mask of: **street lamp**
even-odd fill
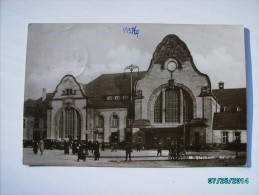
[[[139,73],[139,67],[137,65],[133,65],[131,64],[130,66],[126,66],[124,70],[124,77],[125,79],[125,74],[128,69],[130,71],[131,79],[131,93],[130,106],[129,111],[128,115],[129,113],[130,125],[130,134],[131,134],[132,134],[132,125],[134,117],[134,112],[133,97],[133,72],[136,68],[137,69],[137,73]],[[132,141],[132,135],[131,135],[130,135],[129,139],[128,137],[129,141]],[[138,79],[138,74],[137,77]]]
[[[133,94],[132,89],[133,91],[132,87],[133,89],[133,81],[132,74],[134,70],[134,69],[138,69],[138,74],[139,72],[139,67],[136,65],[132,65],[131,63],[131,65],[126,67],[124,70],[124,76],[125,78],[125,73],[128,69],[130,71],[131,75],[131,102],[133,99]]]

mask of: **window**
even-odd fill
[[[222,142],[226,144],[227,142],[228,144],[228,132],[224,131],[222,137],[223,138]]]
[[[162,92],[158,97],[155,103],[154,108],[154,122],[157,123],[162,123]]]
[[[77,137],[77,138],[79,137],[80,139],[81,131],[81,122],[80,117],[78,111],[73,108],[66,108],[61,112],[59,122],[59,138],[63,139],[66,138],[73,139]]]
[[[76,90],[70,89],[65,89],[67,90],[63,91],[63,95],[75,95],[76,94]]]
[[[98,119],[97,127],[98,126],[99,127],[103,127],[104,125],[104,117],[103,116],[99,116]]]
[[[175,88],[174,90],[170,89],[161,92],[160,94],[157,98],[154,105],[154,123],[173,123],[188,122],[192,119],[193,115],[193,105],[192,100],[188,93],[186,91],[182,90],[182,92],[180,88]]]
[[[109,100],[113,100],[113,97],[111,96],[107,96],[106,99]]]
[[[129,96],[127,95],[125,95],[123,96],[122,97],[123,100],[128,100],[129,98]]]
[[[179,90],[166,90],[165,95],[165,122],[167,123],[176,122],[180,122],[180,99]]]
[[[112,126],[114,127],[118,127],[119,125],[119,117],[117,115],[113,115],[112,120]]]
[[[120,100],[120,96],[115,96],[114,100],[115,99],[116,100]]]

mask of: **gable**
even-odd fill
[[[59,84],[58,84],[54,93],[53,99],[60,99],[69,98],[86,98],[86,97],[82,90],[80,85],[72,75],[65,75],[61,80]]]

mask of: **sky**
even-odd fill
[[[225,88],[239,88],[246,87],[246,78],[244,38],[244,30],[242,26],[217,25],[180,25],[158,24],[72,24],[41,24],[33,23],[28,25],[28,34],[26,64],[25,87],[25,99],[35,99],[40,98],[44,87],[48,93],[52,93],[62,78],[67,74],[72,74],[76,78],[78,82],[86,84],[103,74],[123,72],[125,67],[131,64],[137,65],[141,71],[146,71],[150,64],[154,51],[163,38],[169,34],[175,34],[185,43],[190,51],[196,66],[201,72],[207,74],[210,78],[213,90],[218,88],[218,82],[223,81],[225,84]],[[124,28],[135,28],[135,34],[127,32]]]

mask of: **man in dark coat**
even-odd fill
[[[99,150],[99,143],[97,140],[94,145],[94,152],[95,160],[99,160],[100,153]]]
[[[69,142],[65,140],[64,143],[64,154],[67,155],[69,154]]]
[[[36,140],[34,140],[33,143],[33,150],[34,154],[37,154],[38,152],[38,144]]]
[[[126,147],[125,145],[126,155],[126,162],[128,159],[129,156],[129,161],[131,161],[131,157],[132,147],[130,142],[127,142]]]
[[[84,152],[84,146],[80,143],[79,142],[78,149],[78,161],[81,159],[85,161],[86,160],[86,156]]]
[[[162,143],[160,142],[158,143],[157,156],[162,156]]]

